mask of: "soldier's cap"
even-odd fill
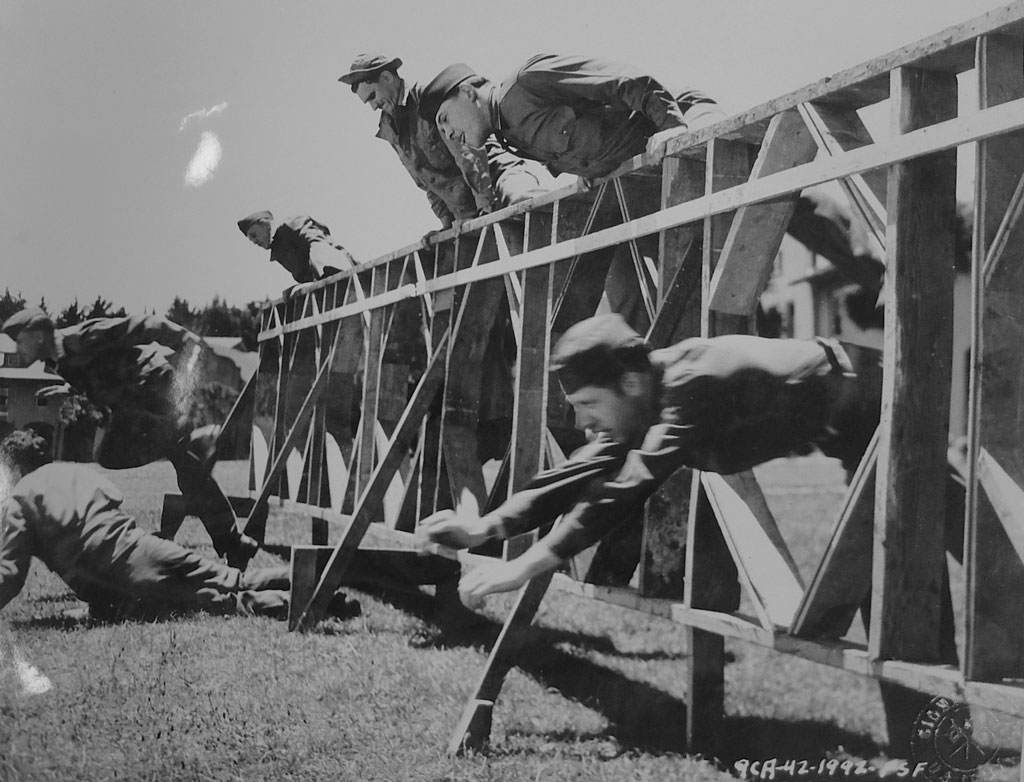
[[[356,56],[350,67],[349,72],[339,77],[338,81],[353,86],[365,81],[372,80],[375,75],[384,70],[396,71],[403,64],[401,58],[390,58],[378,53],[364,53]]]
[[[247,235],[252,226],[262,221],[270,221],[274,218],[272,212],[265,210],[261,210],[253,213],[238,221],[237,224],[242,233]]]
[[[649,347],[644,339],[617,313],[591,317],[575,324],[566,331],[558,341],[552,353],[551,366],[566,394],[572,394],[586,386],[614,387],[626,372],[644,372],[650,370]]]
[[[475,70],[465,63],[456,63],[448,66],[435,76],[421,91],[418,109],[420,116],[429,121],[434,121],[441,104],[451,91],[470,78],[478,76]]]
[[[27,307],[14,314],[7,319],[0,330],[12,339],[16,339],[22,330],[37,328],[53,329],[54,324],[50,317],[41,309],[36,307]]]

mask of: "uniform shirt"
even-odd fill
[[[421,118],[418,112],[420,86],[412,83],[409,88],[405,100],[397,104],[394,115],[382,111],[376,136],[389,143],[416,184],[425,191],[432,210],[445,227],[449,227],[457,220],[473,218],[479,211],[473,194],[463,178],[463,173],[443,141],[435,123]]]
[[[806,451],[817,444],[827,455],[844,436],[859,436],[859,431],[837,433],[831,426],[839,384],[853,375],[849,360],[838,344],[813,341],[768,339],[742,335],[730,335],[707,339],[690,339],[650,354],[659,398],[658,420],[653,422],[640,446],[632,449],[602,437],[578,450],[568,461],[540,474],[495,511],[508,537],[542,526],[563,513],[567,514],[545,539],[552,551],[563,559],[577,554],[622,522],[636,517],[645,499],[678,468],[687,467],[722,473],[738,472],[774,458]]]
[[[271,242],[270,259],[287,269],[297,283],[310,283],[344,270],[353,269],[356,263],[347,250],[332,241],[329,230],[326,226],[307,216],[296,216],[287,219],[275,231]],[[323,274],[318,273],[317,266],[323,268]]]
[[[146,533],[119,508],[124,498],[115,486],[91,469],[78,464],[57,463],[43,466],[20,480],[0,507],[0,609],[19,594],[27,576],[32,556],[37,557],[82,599],[88,601],[96,596],[130,591],[131,581],[127,568],[130,556]]]
[[[172,402],[168,397],[174,371],[152,342],[177,351],[183,347],[191,334],[188,330],[164,318],[153,316],[128,316],[123,317],[92,319],[58,330],[58,357],[54,368],[68,383],[95,403],[116,408],[124,406],[135,407],[157,413],[172,413]]]
[[[544,162],[554,174],[569,173],[591,178],[607,175],[626,159],[644,151],[648,137],[658,131],[685,126],[683,113],[695,103],[714,102],[706,95],[690,88],[675,97],[652,77],[630,66],[602,60],[572,56],[538,55],[529,60],[498,88],[495,122],[497,134],[514,147],[519,154]]]

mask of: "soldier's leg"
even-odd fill
[[[166,456],[175,470],[179,487],[188,507],[196,513],[209,533],[215,549],[219,555],[227,557],[229,565],[244,570],[248,562],[258,549],[259,545],[255,540],[242,534],[238,528],[232,506],[210,471],[200,458],[188,448],[188,438],[184,437],[167,450]]]

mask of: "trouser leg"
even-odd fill
[[[176,472],[177,482],[188,507],[198,515],[209,534],[218,553],[222,555],[229,552],[240,541],[240,532],[237,527],[235,515],[229,500],[201,460],[181,443],[176,443],[166,455]]]

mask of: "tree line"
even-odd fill
[[[258,313],[262,302],[250,302],[242,307],[232,306],[226,301],[215,295],[209,303],[194,308],[186,299],[176,296],[163,316],[201,336],[240,337],[247,350],[256,350],[259,327]],[[92,318],[116,317],[128,315],[124,307],[117,307],[109,300],[99,295],[90,304],[84,305],[76,299],[61,310],[51,310],[43,297],[37,305],[50,314],[57,328],[64,328]],[[0,323],[30,304],[22,294],[12,292],[6,287],[0,299]]]

